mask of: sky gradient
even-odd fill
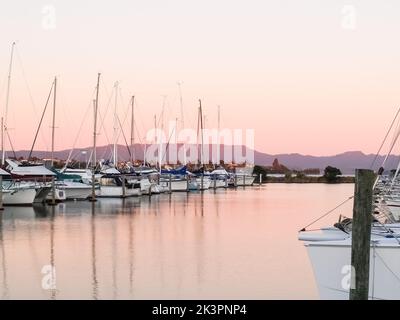
[[[10,96],[8,125],[15,150],[30,148],[38,121],[54,76],[58,77],[56,150],[72,147],[83,120],[84,124],[76,145],[84,148],[91,144],[92,121],[91,112],[84,116],[92,102],[97,73],[101,71],[100,106],[108,136],[112,137],[113,120],[110,107],[105,113],[115,80],[120,82],[121,94],[118,110],[121,120],[126,112],[130,96],[134,94],[137,102],[136,120],[141,137],[153,126],[153,115],[160,114],[164,94],[166,98],[166,120],[180,117],[178,81],[182,82],[186,126],[195,128],[197,121],[197,99],[202,98],[207,127],[217,127],[217,105],[221,105],[221,127],[255,129],[255,149],[268,153],[297,153],[317,155],[329,155],[352,150],[372,153],[376,151],[400,103],[398,88],[400,84],[400,45],[395,37],[400,31],[400,3],[394,0],[380,1],[324,1],[310,0],[250,1],[220,0],[186,1],[180,0],[114,1],[15,1],[0,2],[0,26],[2,33],[0,44],[0,106],[4,113],[6,85],[11,43],[17,41]],[[45,118],[36,149],[48,150],[50,145],[51,112]],[[107,144],[106,133],[101,130],[98,144]],[[49,18],[49,9],[55,8],[55,19]]]

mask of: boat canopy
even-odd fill
[[[224,169],[217,169],[215,170],[214,170],[209,174],[214,175],[229,175],[227,171]]]
[[[6,159],[6,161],[11,169],[10,171],[12,175],[13,174],[21,176],[41,176],[39,177],[48,176],[55,176],[56,174],[50,170],[48,169],[43,165],[20,165],[12,160],[8,159]]]
[[[187,173],[186,166],[183,166],[178,169],[174,169],[168,170],[163,169],[161,170],[161,174],[165,174],[180,175],[186,175]]]

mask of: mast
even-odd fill
[[[201,143],[201,162],[199,163],[203,164],[204,160],[204,149],[203,132],[203,119],[202,108],[201,99],[199,99],[199,117],[200,125]]]
[[[94,106],[94,116],[93,137],[93,150],[92,155],[93,153],[93,157],[92,182],[92,193],[90,199],[90,201],[96,201],[95,186],[95,173],[97,160],[96,157],[96,146],[97,126],[97,121],[98,105],[99,91],[100,73],[98,73],[96,89],[96,98],[93,102]]]
[[[163,156],[162,152],[162,148],[163,142],[162,135],[164,128],[164,110],[165,106],[166,96],[163,96],[163,103],[161,115],[161,126],[159,144],[159,166],[160,172],[161,174],[162,160]]]
[[[184,130],[184,113],[183,100],[181,86],[181,82],[176,83],[178,84],[180,99],[181,118],[181,129]],[[186,141],[183,141],[183,163],[185,166],[187,162],[186,157]]]
[[[97,162],[96,156],[96,145],[97,127],[97,123],[98,105],[99,91],[100,73],[98,73],[97,83],[96,88],[96,97],[94,101],[94,122],[93,141],[93,173],[95,170]]]
[[[131,160],[133,166],[133,164],[135,159],[134,150],[134,142],[135,144],[134,138],[135,140],[134,133],[134,100],[135,96],[132,96],[132,99],[131,104],[132,102],[131,109],[131,155],[132,159]]]
[[[117,110],[117,106],[118,88],[118,82],[119,81],[115,82],[115,96],[114,115],[114,135],[113,154],[113,162],[115,167],[117,168],[117,148],[118,130],[118,125]]]
[[[53,168],[54,164],[54,151],[55,133],[55,126],[56,108],[56,95],[57,81],[57,77],[55,77],[54,79],[54,83],[53,102],[53,106],[52,125],[52,137],[51,156],[51,165]]]
[[[11,54],[9,66],[7,82],[6,100],[5,109],[5,113],[3,123],[3,129],[1,129],[7,131],[7,119],[8,115],[9,97],[11,82],[11,77],[13,61],[14,49],[16,43],[14,41],[12,44],[11,50]],[[1,164],[4,165],[5,163],[5,158],[4,133],[2,136],[2,157]]]
[[[217,136],[217,162],[216,160],[218,167],[220,163],[220,107],[218,104],[218,117]]]

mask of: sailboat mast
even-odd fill
[[[131,161],[133,165],[135,159],[134,150],[134,142],[135,144],[134,138],[135,140],[134,133],[134,100],[135,96],[132,96],[132,99],[131,104],[132,102],[131,109],[131,156],[132,158]]]
[[[184,130],[184,113],[183,100],[181,87],[181,83],[179,81],[178,83],[179,93],[180,97],[180,101],[181,117],[181,129]],[[187,162],[186,157],[186,141],[183,141],[183,163],[185,166]]]
[[[7,82],[6,100],[5,109],[4,121],[2,130],[7,130],[7,120],[8,114],[9,98],[11,82],[11,77],[13,61],[14,49],[16,43],[14,41],[12,44],[11,50],[11,54],[9,66]],[[5,163],[5,157],[4,138],[4,133],[2,136],[2,163],[3,166]]]
[[[118,88],[118,82],[115,82],[115,96],[114,115],[114,135],[113,154],[113,162],[115,167],[117,167],[117,147],[118,131],[118,127],[117,110],[117,106]]]
[[[98,73],[97,83],[96,88],[96,98],[94,101],[94,122],[93,141],[93,170],[95,171],[97,161],[96,156],[96,146],[97,126],[97,121],[98,107],[99,91],[100,73]]]
[[[55,77],[54,79],[54,83],[53,102],[53,106],[52,125],[52,136],[51,155],[51,165],[53,168],[54,164],[54,151],[55,133],[55,126],[56,108],[56,97],[57,81],[57,77]]]
[[[220,107],[218,104],[218,119],[217,136],[217,158],[216,161],[218,166],[220,163]]]
[[[203,164],[204,160],[204,146],[203,129],[203,119],[202,108],[201,99],[199,99],[199,115],[200,125],[201,143],[201,164]]]
[[[161,174],[162,160],[163,156],[162,151],[163,141],[163,137],[162,133],[164,129],[164,112],[165,106],[166,96],[163,96],[163,103],[161,115],[161,120],[160,118],[161,123],[161,127],[159,141],[159,151],[158,156],[159,154],[159,166],[160,172]]]

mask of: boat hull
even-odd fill
[[[340,299],[349,300],[349,291],[351,283],[351,239],[347,239],[345,246],[338,241],[327,241],[324,243],[310,243],[306,244],[307,249],[313,269],[318,288],[319,294],[321,299]],[[393,244],[378,244],[371,246],[370,259],[370,274],[369,299],[400,299],[400,282],[398,276],[400,273],[400,249],[395,239],[387,240]],[[330,244],[325,243],[330,242]]]
[[[33,189],[23,188],[25,189],[3,190],[3,205],[10,206],[15,206],[22,205],[20,206],[32,205],[35,199],[36,195],[36,190],[32,188]]]

